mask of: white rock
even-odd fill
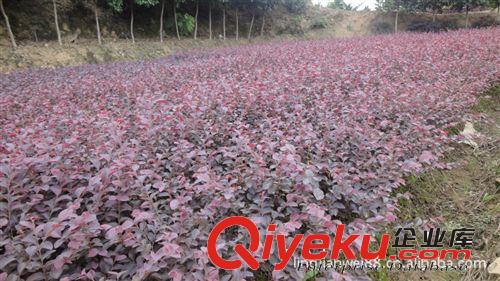
[[[500,274],[500,257],[497,257],[488,267],[488,273],[493,274]]]
[[[477,132],[474,128],[472,123],[470,122],[466,122],[463,131],[462,130],[461,135],[466,136],[472,136],[476,134],[477,134]]]

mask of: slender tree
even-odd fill
[[[102,38],[99,20],[99,13],[98,0],[91,0],[83,2],[87,5],[90,5],[90,8],[93,10],[95,19],[97,37],[99,45],[103,44],[102,43]],[[105,3],[115,11],[117,12],[121,12],[123,8],[123,0],[105,0]]]
[[[432,21],[435,22],[437,13],[440,13],[447,4],[447,0],[420,0],[416,1],[403,1],[401,2],[402,8],[408,11],[415,12],[415,11],[422,12],[428,12],[432,13]]]
[[[161,5],[160,22],[160,42],[163,42],[164,32],[163,23],[164,19],[165,1],[166,0],[162,0]]]
[[[62,45],[61,33],[60,30],[58,20],[57,4],[56,0],[52,0],[53,7],[54,19],[55,26],[57,35],[57,37],[59,45]]]
[[[135,43],[134,28],[134,0],[130,0],[130,33],[132,41],[132,43]]]
[[[466,17],[465,28],[468,28],[469,26],[469,11],[470,7],[468,3],[466,3],[465,6],[466,13]]]
[[[394,32],[397,33],[399,29],[398,30],[399,19],[399,15],[403,7],[404,8],[405,8],[407,3],[414,3],[417,1],[407,0],[377,0],[377,10],[388,12],[393,12],[395,13],[394,24]]]
[[[498,14],[500,14],[500,0],[489,0],[489,5],[492,9],[496,9]]]
[[[223,25],[223,39],[225,42],[226,38],[226,4],[225,6],[226,1],[224,0],[222,2],[222,9],[223,15],[222,19]]]
[[[470,24],[469,15],[470,10],[473,9],[480,7],[486,7],[487,5],[487,1],[485,0],[454,0],[456,1],[451,1],[451,9],[457,12],[465,12],[465,28],[468,28]]]
[[[249,40],[251,37],[253,26],[255,18],[255,14],[252,10],[252,16],[249,28],[247,39]]]
[[[395,29],[394,32],[396,33],[398,32],[398,28],[399,14],[399,7],[396,8],[395,21],[395,26],[394,24]]]
[[[400,1],[398,0],[394,0],[395,10],[395,26],[394,24],[395,29],[394,32],[397,33],[398,33],[398,27],[399,19],[400,7],[401,9]]]
[[[492,9],[496,9],[497,13],[497,23],[500,23],[500,0],[489,0],[489,5]]]
[[[264,36],[264,29],[266,21],[266,13],[274,8],[277,3],[278,0],[255,0],[260,11],[261,11],[262,23],[261,21],[260,35],[261,37]]]
[[[399,0],[400,9],[410,12],[429,12],[433,14],[433,15],[438,12],[441,11],[443,7],[448,0],[416,0],[418,1],[412,0]],[[382,10],[386,10],[385,8],[389,6],[394,4],[396,0],[386,0],[384,1],[377,1],[377,9]]]
[[[265,13],[263,13],[262,17],[262,21],[260,31],[260,35],[262,38],[264,34],[265,20]]]
[[[244,12],[247,7],[246,6],[246,2],[249,0],[229,0],[230,6],[231,9],[234,10],[235,14],[235,34],[236,40],[239,40],[240,36],[240,17],[241,13],[239,13],[243,10]]]
[[[212,30],[212,2],[213,1],[209,0],[209,39],[211,40],[213,39]]]
[[[438,13],[442,13],[443,7],[446,6],[446,0],[424,0],[420,2],[420,3],[416,8],[422,11],[431,11],[432,15],[432,21],[435,22],[436,20],[436,16]]]
[[[11,28],[9,19],[5,11],[3,0],[0,0],[0,9],[4,19],[11,43],[11,44],[14,49],[17,48],[17,44],[13,33]]]
[[[196,4],[195,21],[194,38],[194,40],[197,40],[198,27],[198,23],[199,7],[199,0],[196,0]]]
[[[96,29],[98,41],[98,44],[101,45],[102,43],[101,33],[100,29],[99,18],[97,2],[97,0],[94,0],[94,6],[93,4],[95,19],[96,25]]]
[[[134,26],[134,11],[135,5],[149,7],[153,6],[157,4],[158,4],[158,0],[130,0],[130,31],[131,35],[132,43],[135,43]]]
[[[178,24],[177,13],[177,0],[174,0],[173,3],[173,7],[174,21],[176,33],[178,40],[180,40],[180,36]]]
[[[238,7],[236,7],[235,10],[235,19],[236,23],[235,21],[236,27],[236,40],[239,40],[239,25],[238,20],[239,22],[238,11]]]

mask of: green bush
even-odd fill
[[[179,30],[180,35],[183,36],[189,36],[193,33],[195,25],[195,19],[192,15],[179,13],[177,15],[177,19]],[[169,18],[167,22],[166,21],[165,29],[168,33],[175,34],[175,23],[173,18]]]
[[[195,18],[192,16],[188,14],[179,14],[177,19],[179,28],[179,33],[184,36],[187,36],[192,34],[194,30],[195,26]]]
[[[323,29],[327,27],[328,25],[328,23],[326,19],[324,18],[314,18],[312,21],[311,25],[311,29]]]
[[[480,28],[498,25],[498,24],[497,20],[493,17],[489,16],[482,16],[476,20],[472,23],[472,28]]]
[[[343,0],[335,0],[332,2],[328,3],[327,7],[332,9],[343,10],[352,11],[356,11],[359,6],[354,6],[350,4],[345,3],[345,1]]]
[[[444,30],[443,25],[438,21],[435,22],[423,20],[413,20],[415,21],[411,21],[408,25],[408,31],[417,32],[438,32]]]
[[[374,20],[371,25],[371,29],[373,33],[378,34],[392,33],[394,30],[394,25],[385,21],[379,20]]]
[[[442,19],[438,21],[440,25],[441,25],[443,30],[447,31],[448,30],[456,30],[462,27],[460,25],[459,27],[457,20],[451,19]]]
[[[283,5],[287,8],[289,12],[297,14],[300,14],[305,12],[307,8],[308,2],[308,0],[282,0]]]
[[[300,35],[304,35],[305,31],[303,27],[303,17],[301,16],[296,16],[288,20],[278,22],[276,26],[277,34],[285,34]]]

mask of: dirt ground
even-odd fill
[[[225,41],[219,40],[200,40],[184,39],[180,41],[176,40],[170,40],[164,43],[151,40],[145,40],[139,41],[134,44],[126,40],[119,40],[108,42],[100,46],[90,39],[85,39],[76,44],[67,44],[60,46],[55,42],[46,42],[36,43],[32,42],[23,45],[16,50],[13,50],[9,47],[0,47],[0,72],[9,72],[17,70],[35,67],[57,67],[73,65],[93,64],[120,61],[150,59],[170,55],[177,52],[200,48],[209,48],[249,43],[242,40],[241,41],[229,40]]]

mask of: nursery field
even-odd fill
[[[476,117],[471,108],[478,100],[478,94],[500,81],[500,27],[433,34],[402,34],[242,46],[184,53],[154,60],[15,72],[0,76],[0,270],[0,280],[117,280],[222,280],[251,278],[254,273],[247,269],[228,272],[216,269],[207,257],[207,235],[218,221],[232,215],[251,217],[263,229],[272,221],[281,233],[334,232],[338,224],[345,224],[349,233],[372,233],[397,219],[398,203],[393,190],[405,185],[407,176],[452,166],[441,158],[456,138],[448,129]],[[229,257],[235,244],[245,240],[248,234],[236,231],[226,231],[218,241],[226,241],[219,251]],[[304,274],[293,269],[291,264],[285,270],[272,272],[275,279],[302,279]],[[342,278],[332,271],[330,277]]]

